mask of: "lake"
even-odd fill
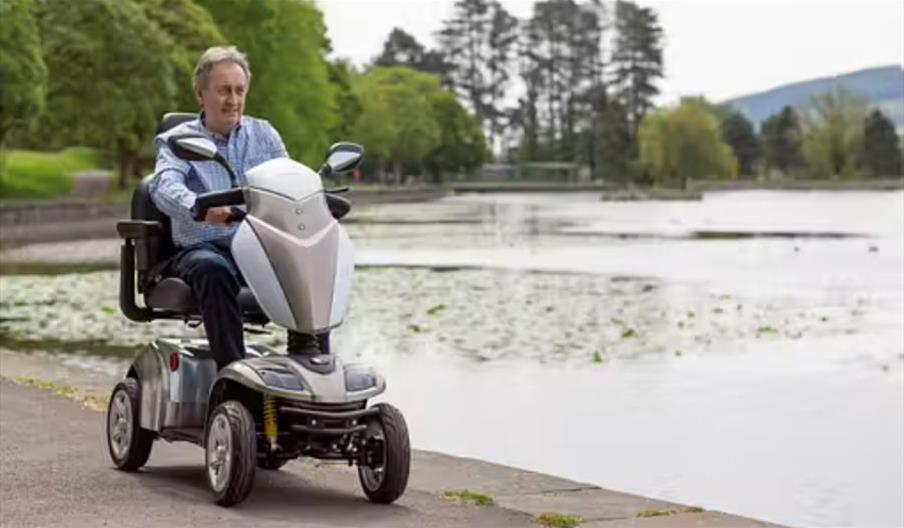
[[[895,526],[904,524],[904,245],[904,192],[810,192],[744,191],[707,194],[698,202],[601,202],[596,194],[473,194],[428,203],[375,205],[352,213],[347,227],[357,245],[359,265],[347,323],[334,332],[334,348],[347,359],[371,362],[388,378],[386,398],[405,412],[415,447],[474,457],[581,480],[609,488],[797,526]],[[191,334],[179,324],[135,325],[116,312],[116,272],[78,275],[1,277],[3,332],[16,338],[133,345],[160,333]],[[108,360],[75,356],[65,359],[92,368],[122,369],[126,362],[118,348]],[[284,336],[276,332],[253,339],[280,345]]]

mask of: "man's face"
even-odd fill
[[[212,68],[206,88],[198,87],[200,103],[205,113],[205,120],[207,128],[221,135],[226,135],[240,122],[243,112],[248,83],[244,71],[239,65],[232,63],[219,63]]]

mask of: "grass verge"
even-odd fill
[[[574,515],[551,512],[544,512],[536,518],[536,522],[544,526],[562,528],[574,528],[580,525],[584,521],[581,517]]]
[[[441,496],[443,499],[473,504],[479,506],[492,506],[496,503],[490,496],[472,492],[468,490],[452,490],[443,492]]]
[[[95,149],[84,147],[71,147],[55,152],[45,152],[29,150],[13,149],[0,153],[0,199],[22,200],[27,199],[46,199],[66,196],[71,193],[74,173],[104,167],[106,163],[103,153]]]
[[[651,510],[646,510],[639,512],[636,516],[639,518],[646,518],[666,516],[674,515],[684,513],[701,513],[705,511],[703,508],[697,507],[687,507],[689,508],[677,509]]]
[[[59,384],[49,381],[28,377],[16,376],[10,380],[20,385],[38,388],[51,391],[60,396],[66,397],[80,402],[90,409],[97,411],[105,411],[108,404],[108,399],[79,393],[76,388],[66,385]]]

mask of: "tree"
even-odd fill
[[[618,182],[624,184],[632,180],[634,175],[631,166],[631,138],[627,111],[619,101],[614,100],[607,103],[594,117],[598,122],[596,126],[596,138],[594,143],[595,175],[608,181]]]
[[[329,79],[330,72],[325,56],[329,49],[322,13],[311,3],[298,0],[196,0],[199,4],[207,8],[224,35],[248,55],[252,72],[252,80],[247,103],[247,113],[269,120],[280,133],[291,155],[310,166],[319,166],[330,143],[331,131],[335,130],[337,120],[336,89]]]
[[[419,165],[440,143],[440,131],[434,116],[430,96],[441,90],[439,77],[402,67],[383,68],[378,66],[353,82],[355,94],[362,103],[363,109],[354,129],[353,139],[366,146],[371,153],[391,164],[394,182],[400,184],[404,165]]]
[[[803,151],[811,176],[818,178],[856,178],[858,174],[858,159],[862,148],[864,130],[863,125],[868,109],[867,99],[847,90],[837,89],[813,98],[813,107],[811,113],[807,115],[806,130],[803,146]]]
[[[373,65],[386,67],[397,66],[403,66],[429,73],[433,73],[440,76],[444,85],[451,86],[449,75],[452,65],[447,62],[441,52],[434,50],[429,50],[408,33],[399,28],[394,28],[384,44],[382,52],[374,61]]]
[[[896,177],[902,175],[902,157],[898,138],[893,124],[879,109],[874,109],[867,117],[864,123],[864,142],[861,165],[867,174],[875,178],[884,177]]]
[[[228,43],[208,11],[191,0],[139,0],[145,9],[146,16],[168,35],[173,44],[171,48],[171,62],[173,66],[173,82],[175,89],[175,101],[170,111],[193,111],[199,107],[193,88],[193,72],[198,60],[203,52],[210,47],[224,45]]]
[[[486,62],[488,84],[486,90],[487,100],[485,104],[484,118],[487,123],[490,141],[494,148],[503,131],[504,119],[507,114],[501,107],[504,98],[507,92],[511,74],[513,55],[518,36],[518,20],[504,9],[498,1],[490,3],[489,26],[487,37],[487,45],[489,49]]]
[[[595,121],[592,113],[604,106],[606,97],[602,76],[603,64],[601,45],[605,28],[604,20],[605,10],[596,1],[582,5],[570,0],[552,0],[535,3],[532,18],[525,24],[521,53],[521,75],[527,87],[528,98],[523,101],[522,116],[536,117],[536,129],[524,132],[530,135],[530,141],[546,144],[535,150],[544,152],[543,157],[554,160],[592,162],[592,149]]]
[[[338,118],[330,132],[331,142],[344,140],[352,136],[355,122],[358,118],[362,109],[362,103],[355,94],[352,87],[352,81],[353,69],[348,63],[341,60],[329,63],[329,79],[336,91],[337,113]]]
[[[794,109],[786,105],[779,113],[769,117],[761,124],[761,141],[763,149],[764,163],[767,170],[777,170],[786,175],[792,175],[802,167],[804,163],[801,149],[803,134],[800,122]]]
[[[47,72],[42,56],[40,36],[33,12],[33,2],[29,0],[0,0],[0,18],[3,22],[0,26],[0,149],[4,144],[8,133],[15,128],[31,124],[44,109]]]
[[[738,161],[740,176],[751,178],[755,176],[756,163],[760,154],[760,144],[752,125],[740,112],[732,112],[721,121],[722,138],[731,148]]]
[[[641,165],[652,175],[655,184],[670,187],[685,187],[688,179],[697,178],[734,179],[737,174],[737,161],[732,154],[730,147],[722,141],[719,123],[701,104],[687,100],[676,109],[656,111],[647,115],[641,125],[638,135]]]
[[[83,145],[107,148],[117,163],[121,185],[125,186],[131,176],[135,174],[138,152],[153,137],[159,117],[173,107],[174,91],[171,58],[172,42],[145,13],[141,6],[130,0],[82,0],[78,2],[58,2],[54,0],[36,1],[36,14],[43,44],[43,57],[49,73],[46,111],[41,121],[42,137],[53,140],[59,145]]]
[[[655,84],[656,80],[663,77],[662,45],[662,30],[658,22],[658,17],[653,9],[639,7],[634,2],[618,0],[615,6],[615,25],[616,33],[612,59],[613,67],[613,82],[617,95],[627,109],[632,133],[632,137],[636,136],[639,125],[647,111],[653,107],[653,98],[660,92]]]
[[[454,88],[459,92],[478,116],[484,117],[484,99],[487,88],[485,67],[487,50],[486,45],[486,37],[489,24],[488,16],[490,8],[488,0],[455,0],[453,18],[443,22],[443,27],[438,34],[441,50],[452,66],[450,74]]]
[[[442,90],[429,94],[433,115],[436,120],[440,133],[439,145],[424,159],[424,166],[431,176],[434,183],[442,183],[443,173],[459,173],[470,172],[481,166],[489,156],[480,121],[466,111],[453,92]]]
[[[384,44],[382,52],[374,61],[375,66],[391,67],[392,66],[407,66],[412,68],[421,63],[426,52],[426,48],[411,35],[398,27],[394,27]]]

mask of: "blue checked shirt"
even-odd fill
[[[167,138],[172,135],[189,132],[201,132],[214,141],[220,154],[224,157],[236,173],[238,185],[246,185],[245,172],[259,164],[274,158],[289,157],[280,135],[267,121],[245,116],[226,138],[206,130],[200,117],[179,125],[157,136],[156,141],[157,153],[155,175],[150,185],[151,197],[157,207],[171,218],[172,238],[176,247],[185,247],[207,241],[231,238],[237,227],[210,224],[193,220],[189,209],[194,205],[197,195],[205,192],[228,189],[230,185],[228,173],[218,163],[211,161],[190,162],[177,158],[166,143]]]

